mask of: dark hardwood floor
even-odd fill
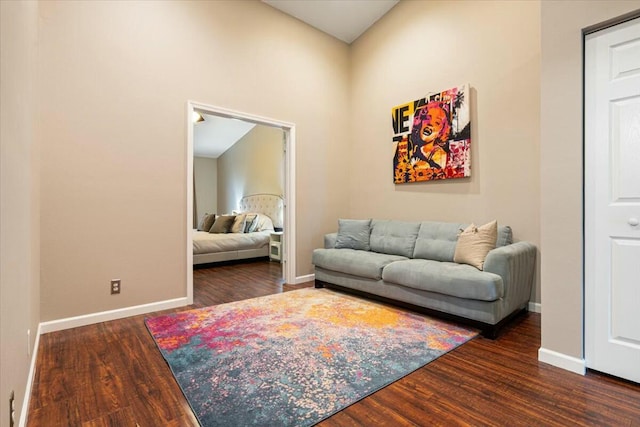
[[[320,426],[452,426],[461,425],[484,426],[640,426],[640,386],[591,371],[584,377],[538,362],[537,351],[540,345],[540,314],[527,314],[514,322],[494,341],[479,337],[324,421]],[[145,315],[42,335],[29,410],[28,426],[197,426],[197,422],[173,377],[143,323]],[[194,308],[298,289],[312,284],[290,286],[282,283],[279,264],[262,261],[202,269],[194,271]]]

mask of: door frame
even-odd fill
[[[282,129],[284,136],[285,169],[284,174],[284,248],[282,252],[282,266],[285,283],[296,284],[296,248],[295,187],[295,139],[296,135],[294,123],[274,119],[189,100],[186,104],[187,142],[186,151],[187,162],[186,173],[186,222],[187,296],[188,304],[193,304],[193,208],[193,197],[194,193],[193,176],[194,151],[192,114],[196,109],[207,114],[233,119],[237,119],[253,123]]]

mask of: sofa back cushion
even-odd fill
[[[498,226],[498,233],[497,237],[496,246],[497,247],[505,246],[513,243],[512,230],[510,226]]]
[[[437,222],[425,221],[420,224],[420,229],[416,241],[414,252],[412,257],[418,259],[426,259],[440,261],[453,262],[454,255],[458,238],[458,234],[468,226],[468,224],[443,222]],[[505,246],[512,243],[512,229],[508,226],[498,226],[498,236],[496,242],[496,247]]]
[[[335,246],[338,249],[342,248],[369,251],[370,249],[370,231],[371,219],[363,220],[343,219],[339,219],[339,226]]]
[[[371,250],[375,252],[408,257],[412,257],[420,226],[420,222],[408,222],[392,220],[373,220],[371,226],[371,231],[370,242]]]
[[[425,221],[420,224],[420,228],[416,242],[413,258],[427,259],[431,260],[440,261],[453,262],[453,258],[457,241],[459,231],[464,228],[464,224],[459,223],[437,222]]]

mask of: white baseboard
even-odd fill
[[[307,275],[301,276],[297,276],[295,279],[295,283],[292,284],[299,284],[309,282],[315,280],[315,274],[309,274]]]
[[[19,419],[17,425],[20,427],[25,427],[27,419],[33,380],[35,375],[40,336],[41,334],[41,327],[39,324],[38,328],[31,356],[32,356],[29,369],[24,397],[22,401],[22,407]]]
[[[189,305],[187,296],[174,299],[107,311],[78,316],[67,318],[44,322],[40,323],[40,333],[46,333],[73,328],[108,321],[115,320],[127,317],[158,311],[181,307]]]
[[[528,311],[530,312],[541,313],[542,311],[542,307],[540,303],[530,302],[528,304]]]
[[[582,375],[586,375],[586,361],[583,359],[570,356],[561,353],[546,349],[541,347],[538,352],[538,360],[545,363],[570,371]]]

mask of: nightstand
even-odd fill
[[[283,239],[283,232],[273,232],[270,234],[269,253],[270,260],[282,262]]]

